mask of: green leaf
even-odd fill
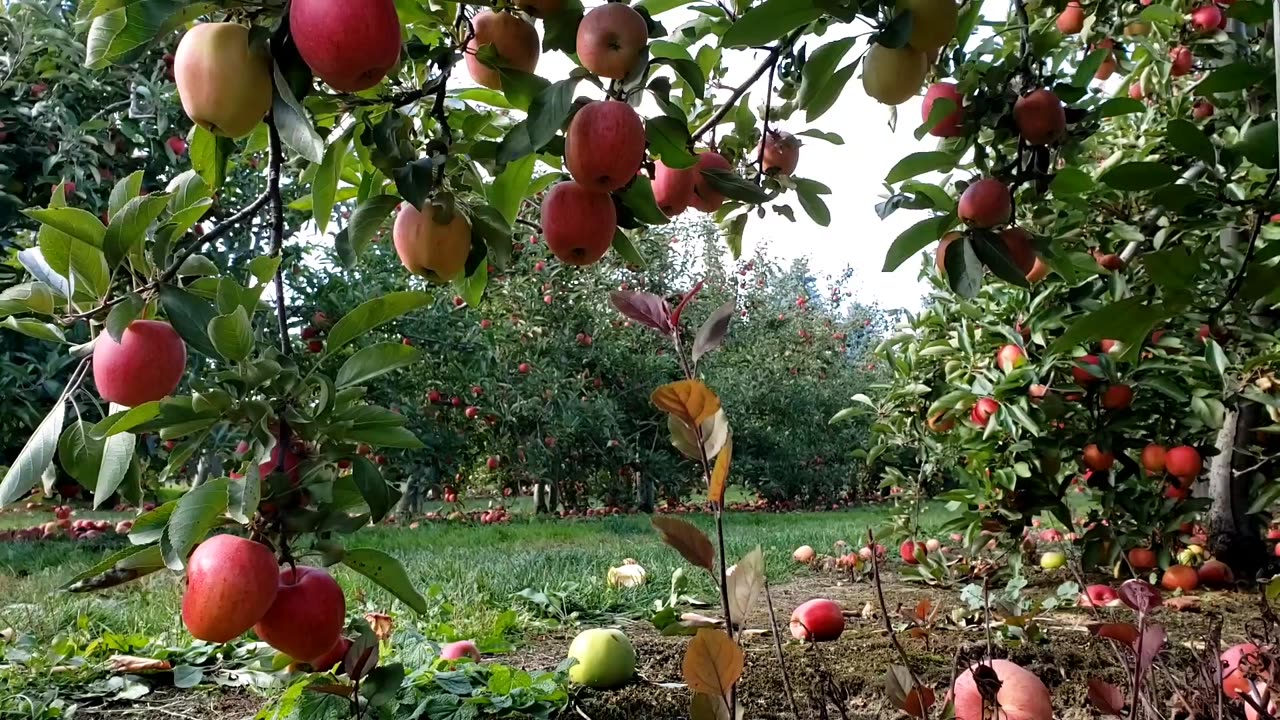
[[[1050,184],[1050,189],[1057,195],[1070,195],[1083,193],[1092,190],[1095,185],[1093,178],[1087,173],[1076,167],[1069,166],[1063,168],[1056,173]]]
[[[1175,118],[1169,121],[1166,127],[1166,138],[1168,142],[1181,152],[1203,161],[1208,165],[1213,165],[1216,159],[1215,148],[1207,135],[1192,123],[1184,119]]]
[[[745,227],[749,217],[747,213],[740,213],[721,224],[722,233],[733,258],[737,260],[741,257]]]
[[[351,442],[364,442],[374,446],[407,449],[420,449],[424,447],[420,439],[411,431],[403,427],[385,426],[372,426],[362,427],[358,426],[348,431],[345,436]]]
[[[1272,77],[1275,70],[1265,65],[1256,65],[1246,62],[1236,62],[1225,66],[1214,69],[1207,77],[1193,88],[1192,92],[1203,95],[1234,92],[1250,89]]]
[[[739,17],[721,39],[721,47],[747,47],[764,45],[780,38],[795,29],[819,18],[824,14],[817,0],[766,0]]]
[[[1115,166],[1100,176],[1100,181],[1118,190],[1127,191],[1143,191],[1155,189],[1171,183],[1178,179],[1179,173],[1166,163],[1145,161],[1136,161]]]
[[[220,355],[212,343],[208,332],[209,324],[217,315],[213,306],[207,301],[173,285],[162,285],[159,290],[159,296],[165,315],[178,333],[190,347],[209,357],[214,358]]]
[[[64,398],[59,397],[54,406],[31,435],[0,482],[0,507],[9,505],[23,498],[29,490],[37,484],[45,470],[54,459],[65,416],[66,404]]]
[[[642,0],[634,6],[638,9],[643,8],[652,17],[669,10],[688,5],[696,0]]]
[[[94,510],[98,508],[114,495],[134,465],[133,461],[136,444],[135,436],[128,433],[120,433],[108,437],[104,442],[100,463],[94,488]]]
[[[913,153],[903,158],[890,170],[885,179],[885,183],[893,184],[930,172],[948,172],[954,168],[958,160],[954,154],[941,151],[928,151]]]
[[[383,552],[372,548],[357,548],[345,551],[343,563],[353,570],[365,576],[403,602],[416,612],[424,615],[430,611],[425,599],[413,586],[399,561]]]
[[[1101,103],[1096,110],[1100,118],[1105,118],[1121,116],[1129,114],[1141,113],[1145,111],[1146,107],[1141,101],[1132,98],[1124,97],[1122,98],[1111,98]]]
[[[312,181],[312,213],[319,233],[324,233],[330,220],[337,192],[343,164],[347,153],[347,144],[344,138],[332,144],[326,149]]]
[[[26,282],[6,288],[0,292],[0,316],[4,316],[27,312],[44,315],[53,315],[55,308],[55,302],[54,295],[49,286],[41,282]]]
[[[945,97],[939,97],[934,100],[924,121],[913,133],[917,140],[923,139],[925,135],[932,131],[945,119],[957,109],[957,105],[952,99]]]
[[[679,169],[692,167],[697,160],[689,150],[691,136],[687,125],[678,119],[663,115],[646,120],[646,133],[650,146],[650,153],[669,167]]]
[[[886,255],[882,271],[891,272],[897,269],[901,264],[931,243],[938,241],[954,223],[954,216],[945,215],[928,218],[919,221],[903,232],[895,239]]]
[[[169,210],[175,214],[192,207],[199,205],[201,201],[209,199],[209,189],[203,178],[194,170],[188,170],[174,178],[168,185],[166,190],[169,194]]]
[[[574,93],[578,82],[578,78],[570,78],[552,84],[539,91],[529,104],[527,117],[511,129],[499,148],[498,161],[508,163],[534,153],[550,142],[565,123],[572,108]]]
[[[130,324],[140,316],[145,307],[145,303],[140,296],[135,293],[131,293],[124,296],[110,311],[106,320],[105,327],[108,335],[118,343],[121,341],[124,332]]]
[[[158,545],[150,544],[126,547],[72,578],[62,587],[71,592],[82,592],[113,587],[139,578],[165,568],[161,551]]]
[[[1184,20],[1183,15],[1169,6],[1157,3],[1153,3],[1143,9],[1138,18],[1145,21],[1158,23],[1171,26],[1178,26],[1182,24]]]
[[[1249,161],[1263,168],[1274,169],[1280,164],[1280,140],[1277,135],[1277,122],[1273,120],[1255,124],[1245,131],[1242,138],[1233,148],[1245,156]]]
[[[248,357],[253,348],[253,330],[251,320],[243,305],[238,305],[233,312],[212,318],[207,324],[207,332],[215,349],[223,358],[238,363]]]
[[[341,388],[356,385],[417,362],[421,357],[421,352],[415,347],[398,343],[387,342],[373,345],[362,349],[350,357],[340,368],[335,379],[336,387]]]
[[[336,249],[345,266],[349,268],[354,266],[357,259],[368,246],[389,215],[401,202],[400,197],[384,194],[372,197],[359,205],[353,213],[348,226],[341,231],[335,240]]]
[[[112,218],[131,200],[140,195],[144,173],[141,169],[118,181],[111,191],[108,207],[108,218]]]
[[[990,269],[998,277],[1012,284],[1022,287],[1028,287],[1028,282],[1023,271],[1018,267],[1010,256],[1008,247],[995,233],[988,231],[973,231],[971,235],[970,243],[979,260]]]
[[[664,40],[656,40],[649,44],[649,52],[655,63],[668,65],[675,71],[676,75],[682,79],[694,96],[699,100],[703,99],[707,83],[703,70],[683,45]]]
[[[158,541],[162,536],[164,529],[177,506],[177,499],[165,503],[135,518],[132,530],[128,537],[131,543],[137,545],[147,545]]]
[[[636,219],[647,225],[663,225],[669,223],[670,219],[664,214],[658,206],[652,188],[652,183],[646,175],[638,174],[630,184],[623,191],[620,197],[624,205],[631,210]]]
[[[500,70],[503,93],[510,104],[521,110],[530,110],[535,99],[552,84],[541,76],[512,68],[502,67]],[[497,56],[491,45],[482,46],[477,55],[483,63],[492,52],[492,58]]]
[[[750,204],[759,204],[765,202],[769,199],[769,194],[763,189],[730,170],[718,169],[702,169],[702,176],[712,187],[730,199]]]
[[[1156,325],[1170,316],[1170,311],[1161,304],[1148,305],[1143,297],[1131,297],[1106,305],[1076,320],[1046,351],[1051,354],[1063,354],[1075,346],[1106,338],[1117,340],[1129,346],[1138,347]]]
[[[305,110],[298,101],[278,65],[273,62],[274,88],[272,114],[283,143],[304,158],[313,163],[322,163],[326,150],[324,142],[316,131]]]
[[[1222,348],[1217,341],[1211,337],[1206,340],[1205,347],[1205,360],[1210,367],[1218,374],[1220,378],[1224,377],[1229,364],[1226,356]]]
[[[531,181],[536,158],[531,154],[508,164],[504,169],[487,188],[487,197],[490,205],[499,211],[509,226],[514,223]]]
[[[1148,274],[1154,282],[1167,292],[1175,292],[1193,287],[1198,267],[1193,261],[1188,250],[1184,246],[1174,245],[1158,251],[1146,253],[1140,256],[1139,261],[1146,269]]]
[[[51,207],[23,210],[24,214],[74,239],[100,249],[107,231],[99,218],[82,209],[67,207]]]
[[[178,501],[164,528],[159,542],[165,565],[173,571],[184,570],[187,557],[196,544],[205,539],[209,532],[219,524],[228,507],[228,478],[217,478],[206,482],[183,495]]]
[[[969,238],[960,238],[950,245],[944,259],[944,264],[948,286],[958,295],[965,298],[973,298],[981,287],[983,278],[983,267]],[[994,426],[989,424],[988,429]],[[992,423],[996,422],[994,417]]]
[[[643,256],[627,234],[619,227],[615,232],[611,247],[629,264],[642,269],[647,266],[647,262]]]
[[[64,471],[79,483],[86,488],[95,486],[102,458],[104,442],[93,437],[88,423],[82,420],[77,420],[65,428],[58,442],[58,460]]]
[[[257,512],[261,501],[262,481],[258,465],[251,463],[244,477],[239,479],[229,480],[228,486],[228,506],[227,515],[237,522],[247,524],[252,516]]]
[[[837,146],[844,144],[844,140],[839,134],[813,129],[809,129],[796,134],[799,136],[809,137],[822,140]]]
[[[832,78],[840,62],[856,42],[855,38],[850,37],[836,40],[823,45],[811,53],[803,66],[801,86],[798,94],[797,107],[801,109],[808,109],[823,88]],[[814,119],[809,117],[809,122]]]
[[[352,460],[352,477],[370,511],[370,521],[377,524],[386,516],[399,500],[400,493],[384,479],[376,465],[368,459],[359,455]]]
[[[829,227],[831,220],[830,212],[826,204],[819,195],[806,188],[797,186],[797,191],[800,205],[814,222],[821,227]]]
[[[806,122],[814,122],[828,111],[842,94],[848,82],[859,65],[861,61],[860,57],[842,67],[828,78],[815,93],[811,101],[806,108]]]
[[[129,431],[138,426],[148,422],[159,416],[161,409],[161,401],[151,401],[132,408],[123,410],[116,410],[95,425],[91,432],[96,438],[106,438],[121,433]]]
[[[334,326],[329,334],[325,351],[330,354],[351,341],[384,324],[431,303],[433,297],[427,293],[416,291],[403,291],[392,293],[367,301],[342,317]]]
[[[210,190],[215,192],[220,190],[226,178],[227,163],[234,148],[234,142],[229,138],[214,135],[203,127],[195,126],[188,150],[188,156],[194,169]]]
[[[456,279],[453,284],[458,293],[468,305],[474,306],[479,304],[483,298],[483,294],[488,282],[487,262],[481,262],[470,275],[465,275]]]
[[[133,0],[129,2],[97,2],[93,7],[100,12],[92,19],[86,39],[84,66],[91,69],[102,69],[114,63],[124,62],[135,56],[163,30],[167,27],[173,15],[183,8],[185,4],[174,0]],[[210,3],[192,3],[198,14],[207,11]]]
[[[64,334],[61,328],[50,323],[46,323],[31,319],[9,316],[0,322],[0,328],[8,329],[33,338],[49,342],[62,343],[66,342]]]
[[[114,216],[106,230],[102,245],[108,268],[112,270],[146,238],[147,229],[168,206],[168,196],[162,192],[133,198]]]
[[[472,225],[473,243],[482,242],[488,248],[488,258],[499,268],[505,267],[510,260],[512,251],[512,228],[498,212],[495,208],[488,205],[472,206]],[[475,237],[479,235],[479,242]]]
[[[1084,60],[1078,65],[1072,78],[1071,85],[1078,87],[1087,87],[1105,60],[1112,55],[1113,51],[1109,49],[1097,49],[1088,53]]]

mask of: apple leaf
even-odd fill
[[[372,379],[417,362],[423,353],[415,347],[397,342],[384,342],[363,348],[348,359],[340,368],[335,378],[336,388],[343,388],[362,384]]]
[[[658,531],[664,543],[676,550],[689,562],[710,572],[714,569],[715,551],[711,542],[701,530],[687,522],[676,518],[661,516],[653,516],[650,521]]]
[[[229,499],[228,488],[229,478],[219,478],[207,482],[189,491],[178,500],[161,534],[159,545],[166,566],[175,571],[184,569],[187,557],[196,544],[206,538],[210,531],[220,523],[228,508]]]
[[[731,437],[727,437],[722,449],[718,455],[711,477],[708,492],[708,499],[719,506],[723,503],[724,495],[732,460],[733,443]],[[720,417],[719,412],[716,417]]]
[[[400,562],[386,553],[372,548],[358,548],[345,551],[342,563],[365,576],[403,602],[419,614],[426,614],[429,610],[426,600],[413,586]]]
[[[696,366],[702,357],[721,346],[727,334],[733,316],[736,309],[736,301],[728,301],[711,313],[695,335],[692,351],[692,360]]]
[[[721,402],[717,395],[699,380],[685,380],[664,385],[656,389],[650,397],[653,404],[663,411],[675,416],[691,427],[696,428],[700,427],[704,421],[716,414],[721,409]]]
[[[61,396],[50,411],[32,434],[0,482],[0,507],[14,503],[23,497],[35,485],[54,458],[65,417],[66,402]]]
[[[337,321],[329,333],[326,348],[327,353],[332,353],[353,340],[384,324],[431,303],[432,295],[417,291],[402,291],[390,293],[363,303]]]
[[[682,676],[692,691],[726,699],[742,674],[746,659],[742,650],[725,631],[717,629],[700,629],[688,646],[682,666]]]
[[[154,544],[126,547],[72,578],[64,585],[64,589],[74,593],[94,591],[110,588],[126,583],[165,568],[160,546]]]
[[[1117,687],[1099,678],[1089,678],[1087,696],[1093,707],[1103,714],[1118,717],[1122,716],[1125,703],[1124,692]]]
[[[702,693],[694,693],[692,697],[689,714],[690,720],[731,720],[726,702],[723,698]]]
[[[615,291],[610,293],[610,302],[622,315],[664,334],[670,334],[673,330],[671,309],[664,299],[656,295],[629,291]]]
[[[764,588],[766,580],[764,555],[761,547],[757,546],[726,572],[731,617],[735,627],[744,627],[745,623]]]

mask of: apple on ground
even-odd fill
[[[576,636],[569,647],[568,657],[577,661],[568,671],[570,681],[597,689],[615,688],[629,681],[635,674],[636,658],[635,650],[626,635],[619,630],[610,628],[587,629]]]
[[[453,661],[459,660],[465,657],[470,658],[476,662],[481,662],[481,655],[473,640],[463,640],[449,643],[442,646],[439,657],[444,660]]]
[[[842,611],[839,605],[830,599],[816,598],[803,603],[793,611],[789,625],[792,636],[799,640],[818,642],[837,640],[843,631],[845,623]]]

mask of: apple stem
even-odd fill
[[[764,589],[774,645],[775,654],[779,664],[784,689],[791,712],[796,718],[800,717],[794,697],[787,670],[781,642],[781,638],[771,593],[767,577],[764,581]]]
[[[879,562],[879,555],[876,551],[876,541],[873,529],[868,528],[867,534],[869,539],[868,546],[872,549],[871,558],[874,585],[884,627],[891,644],[899,656],[911,677],[913,685],[913,689],[925,687],[913,669],[909,657],[897,638],[890,621],[881,581]],[[923,720],[929,720],[930,715],[929,709],[922,701],[921,708]]]
[[[776,68],[780,53],[771,53],[766,89],[764,110],[762,120],[761,138],[756,163],[759,173],[756,179],[757,186],[762,186],[764,177],[764,170],[763,165],[766,146],[770,132],[769,123],[770,123],[771,105]]]

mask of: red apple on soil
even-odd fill
[[[1171,565],[1163,574],[1161,584],[1163,588],[1170,591],[1181,590],[1185,593],[1195,590],[1199,584],[1198,575],[1196,569],[1185,565]]]
[[[939,82],[931,85],[926,91],[922,105],[922,122],[928,122],[930,118],[935,102],[940,99],[949,100],[953,105],[954,109],[942,118],[929,130],[930,134],[936,137],[956,137],[963,134],[963,122],[964,116],[963,99],[954,83],[946,82]]]
[[[501,74],[498,70],[485,64],[478,58],[477,53],[482,46],[492,45],[499,57],[498,64],[528,73],[535,72],[540,56],[540,40],[536,30],[532,24],[512,13],[484,10],[476,15],[472,21],[474,34],[467,44],[464,55],[469,73],[473,79],[481,85],[496,90],[502,90]]]
[[[694,185],[694,193],[689,205],[703,212],[713,213],[717,211],[724,202],[724,195],[713,186],[701,172],[705,170],[732,170],[731,164],[719,153],[709,151],[698,154],[695,166],[697,173]]]
[[[916,565],[920,563],[917,558],[917,554],[923,555],[927,553],[927,548],[923,543],[919,543],[913,540],[906,540],[900,546],[899,554],[902,560],[909,565]]]
[[[451,282],[464,272],[467,258],[471,248],[471,224],[462,212],[429,205],[422,212],[407,202],[401,204],[393,229],[393,241],[398,256],[406,269],[435,283]]]
[[[969,225],[980,228],[989,228],[1009,222],[1012,214],[1012,201],[1008,188],[1000,181],[993,178],[983,178],[969,185],[961,195],[958,206],[959,217]]]
[[[439,657],[444,660],[455,661],[465,657],[469,657],[476,662],[480,662],[481,658],[481,654],[473,641],[467,640],[448,643],[442,646]]]
[[[574,115],[565,138],[566,164],[574,180],[587,189],[599,193],[608,193],[620,189],[632,180],[644,159],[646,139],[644,124],[638,114],[626,102],[610,101],[591,101]]]
[[[840,606],[832,600],[819,598],[807,601],[794,610],[790,622],[791,635],[796,639],[817,642],[837,640],[844,630],[844,618]]]
[[[132,407],[163,398],[173,393],[181,381],[185,369],[187,354],[185,343],[170,324],[152,320],[135,320],[125,330],[118,344],[108,332],[101,333],[95,343],[93,355],[93,371],[95,384],[101,397],[110,402]]]
[[[1198,570],[1199,581],[1202,586],[1213,588],[1223,588],[1228,587],[1234,583],[1234,575],[1229,566],[1222,562],[1215,559],[1211,559],[1202,564]]]
[[[1053,720],[1054,714],[1049,692],[1041,680],[1033,673],[1007,660],[996,659],[990,661],[988,665],[1000,682],[995,704],[999,707],[998,715],[1009,720]],[[985,707],[986,703],[974,677],[977,664],[956,678],[952,694],[955,710],[955,720],[984,720],[992,715]]]
[[[576,52],[584,68],[601,77],[619,80],[624,79],[639,62],[648,40],[648,28],[644,17],[626,3],[610,3],[597,6],[585,15],[579,24],[576,39]]]
[[[1185,445],[1172,448],[1167,451],[1165,457],[1165,468],[1168,473],[1181,479],[1195,478],[1200,474],[1203,465],[1201,456],[1195,448]]]
[[[765,134],[762,170],[767,174],[792,175],[798,166],[801,144],[800,140],[790,133],[771,130]]]
[[[568,181],[556,184],[546,195],[542,207],[543,232],[549,248],[561,261],[571,265],[586,266],[598,261],[611,247],[617,224],[616,210],[611,196],[598,192],[593,192],[576,182]]]
[[[1233,699],[1244,693],[1249,692],[1252,683],[1244,670],[1240,666],[1243,660],[1246,667],[1264,668],[1263,659],[1258,646],[1252,643],[1241,643],[1228,648],[1221,655],[1223,692],[1228,699]]]
[[[1031,145],[1048,145],[1058,140],[1064,134],[1066,125],[1065,110],[1057,95],[1046,89],[1039,89],[1021,97],[1016,101],[1013,112],[1014,120],[1023,139]]]
[[[325,570],[315,567],[298,566],[281,568],[279,572],[279,588],[274,602],[254,628],[259,637],[274,648],[296,660],[310,662],[326,655],[338,640],[345,620],[345,600],[341,587]]]
[[[816,554],[814,550],[811,546],[805,545],[796,549],[793,553],[793,558],[797,563],[807,564],[813,561]]]
[[[253,131],[271,107],[272,97],[272,74],[270,60],[266,52],[249,46],[249,27],[236,23],[200,23],[191,28],[182,38],[175,53],[174,75],[183,108],[193,122],[216,134],[236,138],[243,137]]]
[[[399,59],[401,40],[400,23],[393,0],[364,0],[358,3],[347,0],[292,0],[289,11],[290,30],[300,55],[316,76],[339,92],[358,92],[377,86]]]
[[[244,633],[263,617],[276,599],[278,592],[278,567],[274,554],[264,545],[232,535],[214,535],[201,543],[190,556],[187,568],[187,587],[183,597],[182,615],[185,626],[194,637],[210,642],[225,643]]]
[[[1007,374],[1018,368],[1025,366],[1027,361],[1025,353],[1019,346],[1012,344],[1006,344],[1000,348],[997,354],[997,364],[1003,372]]]

